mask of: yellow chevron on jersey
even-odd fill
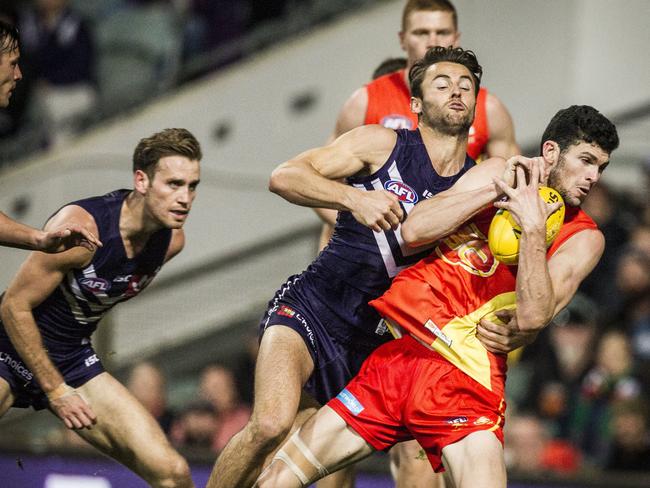
[[[435,333],[431,326],[424,325],[437,337],[429,346],[465,373],[490,390],[492,390],[491,377],[491,365],[488,352],[478,339],[476,335],[476,326],[483,317],[496,323],[501,323],[494,312],[501,310],[516,310],[516,292],[508,292],[496,296],[484,304],[478,309],[463,317],[456,317],[439,329],[440,333]]]

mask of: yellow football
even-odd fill
[[[491,222],[488,233],[488,245],[494,257],[499,261],[508,265],[514,265],[518,263],[519,243],[521,233],[521,229],[516,223],[510,212],[504,209],[499,209]],[[546,224],[546,244],[548,248],[557,236],[564,221],[565,209],[564,205],[548,217]],[[559,193],[554,189],[547,187],[540,187],[539,192],[541,198],[547,203],[551,203],[562,202],[563,200]]]

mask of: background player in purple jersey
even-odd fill
[[[313,410],[314,402],[300,392],[303,386],[321,404],[336,395],[373,349],[389,337],[383,337],[380,319],[366,303],[385,291],[396,273],[428,253],[424,249],[408,252],[398,229],[405,216],[418,202],[448,188],[475,163],[466,154],[468,129],[472,121],[482,71],[473,53],[459,48],[433,48],[419,67],[410,71],[414,110],[420,117],[419,131],[393,130],[377,125],[359,127],[343,135],[328,146],[309,150],[282,164],[271,175],[270,189],[291,202],[306,206],[332,208],[340,211],[336,229],[331,243],[301,275],[291,277],[276,294],[262,323],[262,337],[256,370],[254,410],[248,425],[229,442],[216,463],[207,487],[250,487],[262,468],[262,460],[277,448],[293,426]]]
[[[187,463],[169,444],[158,424],[139,402],[105,370],[90,344],[90,336],[105,313],[117,303],[130,299],[147,286],[163,264],[181,251],[184,245],[183,226],[191,208],[199,181],[201,151],[198,141],[186,129],[167,129],[139,142],[133,156],[134,190],[116,190],[106,195],[77,201],[63,207],[51,217],[45,228],[53,228],[70,219],[80,222],[104,241],[104,246],[95,250],[79,247],[57,254],[30,253],[6,291],[0,310],[0,416],[12,406],[20,407],[49,408],[70,428],[101,451],[121,462],[156,487],[193,487]]]
[[[58,225],[50,228],[45,231],[33,228],[17,222],[0,212],[0,245],[49,252],[58,252],[79,245],[86,247],[90,250],[101,243],[92,233],[78,222],[73,220],[60,221]],[[4,22],[0,21],[0,108],[7,107],[16,84],[22,79],[22,74],[18,63],[20,56],[18,32],[15,28]]]

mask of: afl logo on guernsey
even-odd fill
[[[410,118],[399,114],[391,114],[381,118],[380,123],[383,126],[387,128],[396,130],[401,129],[413,129],[413,124]]]
[[[95,292],[99,291],[104,292],[108,291],[111,287],[111,283],[106,280],[101,278],[82,278],[79,282],[82,287],[88,291]]]
[[[396,180],[390,180],[384,183],[384,189],[396,195],[400,201],[407,203],[414,204],[418,202],[418,196],[416,192],[410,187],[404,183],[400,181]]]

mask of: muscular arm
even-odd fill
[[[282,164],[272,172],[269,189],[292,203],[305,206],[330,208],[336,210],[350,211],[359,222],[377,231],[383,229],[396,228],[403,217],[403,213],[396,196],[385,190],[366,191],[352,187],[339,180],[358,174],[371,174],[383,165],[393,148],[396,140],[395,131],[376,125],[358,127],[345,134],[329,145],[307,151]]]
[[[354,92],[344,104],[337,118],[334,131],[328,140],[328,145],[345,133],[364,124],[368,101],[367,91],[365,87],[361,87]],[[327,244],[333,233],[338,211],[327,208],[315,208],[314,210],[323,222],[321,233],[319,240],[319,250],[322,250]]]
[[[488,93],[486,100],[486,111],[489,135],[489,139],[486,146],[486,152],[489,157],[500,157],[507,159],[513,156],[521,153],[520,149],[516,141],[514,127],[512,119],[505,105],[492,93]]]
[[[34,375],[37,381],[50,400],[52,406],[68,427],[79,427],[91,425],[94,415],[91,410],[86,411],[87,405],[72,405],[72,411],[68,411],[65,406],[63,413],[58,411],[54,402],[69,394],[70,389],[65,383],[62,375],[54,365],[44,347],[41,334],[33,317],[33,309],[49,296],[70,269],[82,267],[92,260],[93,252],[80,246],[58,254],[31,253],[21,267],[9,286],[0,307],[0,314],[9,338],[22,359]],[[46,228],[55,227],[67,218],[74,217],[96,233],[97,231],[94,221],[88,213],[79,207],[70,206],[64,208],[48,222]],[[66,400],[75,403],[82,401],[79,397]]]
[[[486,206],[502,195],[501,190],[493,183],[492,178],[503,176],[507,162],[500,158],[492,158],[472,168],[455,183],[451,188],[417,204],[415,206],[401,227],[401,233],[405,242],[413,247],[433,242],[450,233]]]
[[[25,249],[35,249],[38,241],[39,233],[43,232],[15,221],[10,218],[3,213],[0,212],[0,245]]]
[[[83,246],[90,250],[101,244],[94,234],[85,227],[74,221],[61,221],[57,226],[42,230],[36,229],[13,220],[0,211],[0,245],[11,247],[48,252],[59,252],[77,246]]]

